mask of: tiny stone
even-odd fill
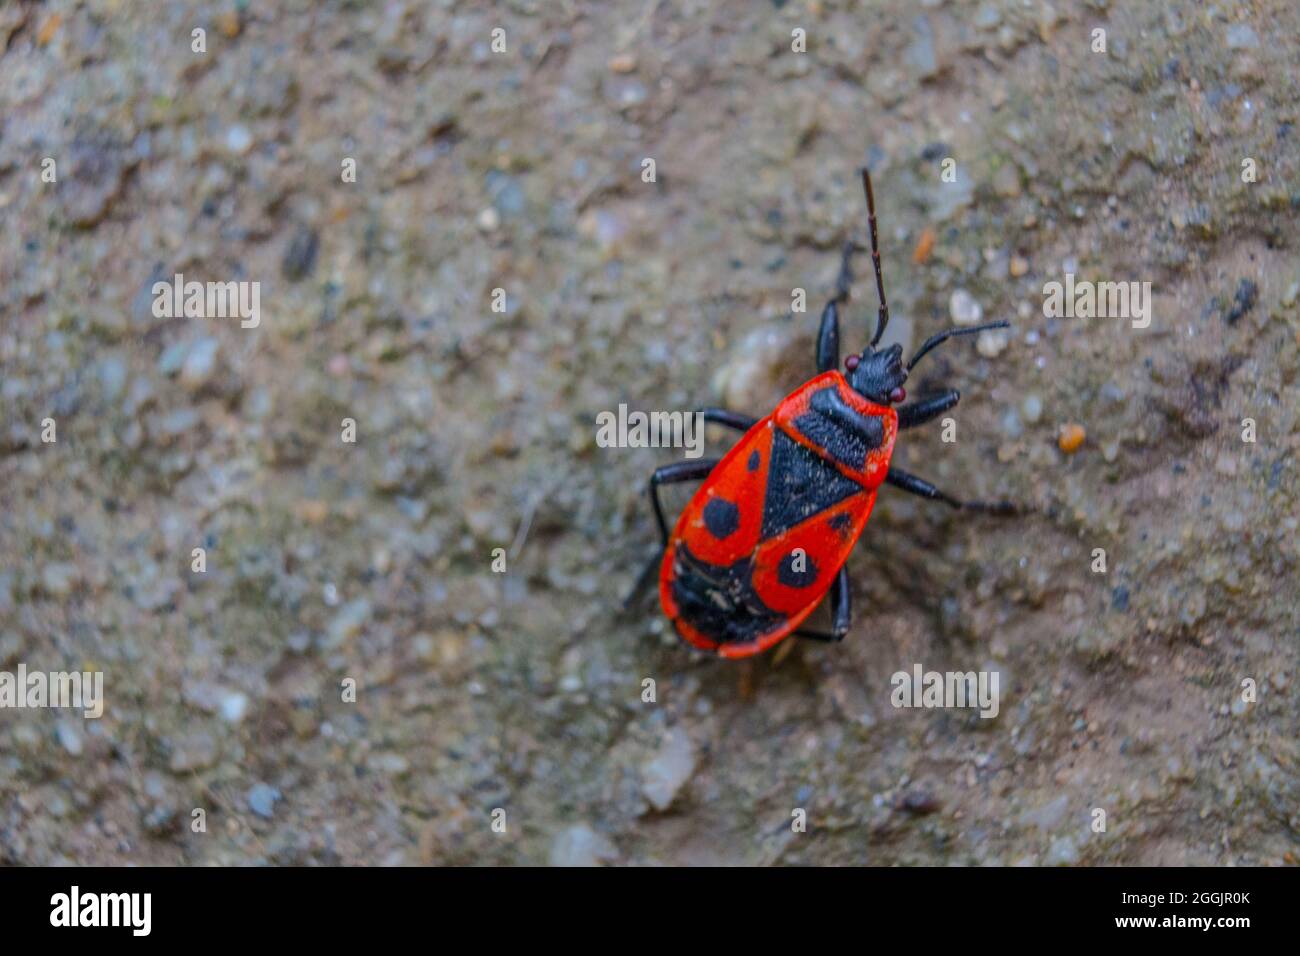
[[[250,810],[257,815],[265,819],[270,819],[273,815],[275,803],[281,798],[280,791],[264,783],[258,783],[249,790],[247,796],[247,802]]]
[[[614,859],[617,855],[617,849],[610,841],[585,824],[577,824],[562,831],[556,836],[552,844],[550,854],[550,862],[552,866],[563,867],[583,867],[598,866],[601,862]]]
[[[337,648],[361,631],[371,614],[371,606],[369,601],[362,597],[346,604],[335,616],[328,626],[325,646],[329,649]]]
[[[409,761],[400,754],[388,752],[372,754],[367,759],[366,764],[368,768],[376,772],[391,776],[401,776],[409,770]]]
[[[1003,432],[1010,438],[1014,439],[1020,437],[1023,432],[1023,426],[1019,417],[1014,409],[1008,409],[1001,418]]]
[[[1046,864],[1051,865],[1071,865],[1079,861],[1078,850],[1074,840],[1069,837],[1062,837],[1053,841],[1046,858]]]
[[[642,787],[644,795],[657,810],[666,810],[672,803],[677,793],[690,777],[695,770],[695,757],[693,747],[689,737],[684,730],[679,728],[670,732],[663,742],[658,753],[642,767]]]
[[[126,384],[129,369],[123,359],[117,356],[109,356],[100,362],[97,371],[99,379],[105,398],[111,401],[117,399],[122,393]]]
[[[238,36],[241,30],[241,24],[238,12],[234,10],[227,10],[217,15],[217,25],[223,36],[232,39]]]
[[[1041,398],[1037,394],[1031,393],[1026,395],[1021,404],[1021,411],[1025,421],[1030,424],[1037,424],[1041,419],[1043,407]]]
[[[241,721],[247,710],[249,701],[246,695],[240,692],[233,691],[227,693],[222,697],[219,707],[222,718],[229,723],[237,723]]]
[[[982,308],[969,292],[959,287],[951,294],[949,303],[950,315],[955,324],[963,326],[978,324],[984,314]]]
[[[175,342],[168,346],[161,354],[158,364],[158,371],[168,376],[176,375],[182,368],[190,346],[188,342]]]
[[[976,347],[980,355],[989,358],[993,358],[999,355],[1007,346],[1009,340],[1008,336],[1004,330],[992,330],[980,333],[977,340]]]
[[[1072,454],[1078,450],[1084,442],[1086,435],[1084,427],[1075,423],[1070,423],[1060,426],[1058,437],[1058,446],[1065,454]]]
[[[197,391],[209,382],[215,370],[219,348],[218,339],[211,337],[204,337],[195,342],[187,351],[180,372],[180,382],[192,391]]]
[[[1021,277],[1027,273],[1029,266],[1028,260],[1021,256],[1015,255],[1010,258],[1009,269],[1010,275],[1014,277]]]
[[[560,690],[566,693],[573,693],[582,689],[583,684],[581,679],[578,675],[570,674],[564,676],[559,683]]]
[[[244,155],[251,149],[253,142],[251,134],[247,128],[241,125],[235,125],[228,130],[226,140],[227,148],[236,155]]]

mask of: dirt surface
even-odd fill
[[[95,721],[70,710],[0,710],[0,861],[10,863],[1269,864],[1296,863],[1298,564],[1300,89],[1300,6],[1278,2],[692,3],[152,3],[102,0],[0,6],[0,557],[0,670],[102,670],[105,714]],[[917,370],[908,391],[961,388],[953,443],[936,422],[900,440],[895,462],[962,497],[1014,497],[1028,512],[1014,521],[955,513],[886,488],[849,566],[856,597],[853,630],[839,646],[794,642],[745,665],[714,660],[682,646],[652,603],[617,610],[657,539],[643,493],[647,474],[682,451],[597,447],[597,413],[724,405],[759,416],[812,373],[812,335],[846,239],[866,236],[857,167],[867,162],[875,178],[892,340],[911,347],[973,309],[1015,324],[1008,337],[950,343]],[[891,674],[923,668],[998,673],[1000,714],[893,708]],[[1152,320],[1045,318],[1043,285],[1064,276],[1152,283]],[[260,283],[261,319],[155,316],[151,288],[173,277]],[[862,261],[843,327],[846,348],[865,345],[877,303]],[[1063,425],[1083,426],[1082,446],[1061,451]]]

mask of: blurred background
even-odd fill
[[[0,6],[0,670],[102,670],[106,711],[0,710],[0,861],[12,864],[1268,864],[1297,862],[1297,398],[1300,7],[1278,2],[668,2],[95,2]],[[909,347],[957,320],[1009,318],[1011,334],[946,345],[908,383],[913,396],[947,384],[963,391],[956,442],[944,444],[938,423],[906,435],[895,461],[955,494],[1021,500],[1030,512],[1012,523],[959,514],[886,490],[849,566],[857,597],[854,629],[840,646],[795,644],[743,665],[711,660],[678,643],[650,599],[625,614],[617,608],[656,542],[643,484],[681,450],[597,448],[596,413],[723,405],[760,416],[812,373],[812,335],[845,239],[866,237],[857,166],[873,169],[892,322],[888,339]],[[1000,673],[1000,715],[892,708],[890,674],[913,667]],[[1068,273],[1094,281],[1151,281],[1153,320],[1045,318],[1042,286]],[[152,285],[178,272],[188,280],[260,282],[261,323],[154,315]],[[863,347],[877,306],[864,259],[844,316],[844,348]]]

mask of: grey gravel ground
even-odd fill
[[[839,2],[169,3],[68,2],[0,5],[0,605],[0,670],[102,670],[107,700],[98,721],[64,710],[0,710],[0,863],[1269,864],[1297,863],[1297,536],[1300,10],[1293,2]],[[723,404],[760,415],[809,374],[816,312],[833,287],[840,243],[866,228],[855,167],[874,169],[894,339],[909,344],[974,312],[1014,321],[1010,336],[945,347],[908,386],[916,394],[948,382],[963,390],[956,443],[942,443],[937,423],[901,442],[896,461],[960,495],[1016,497],[1030,513],[1012,522],[953,514],[886,491],[849,567],[858,597],[854,629],[841,646],[789,645],[748,665],[707,660],[678,644],[652,606],[616,611],[655,538],[642,490],[648,472],[680,451],[595,447],[597,412]],[[996,670],[1003,690],[999,717],[891,707],[890,674],[919,662],[930,670]],[[1153,323],[1043,317],[1043,286],[1067,270],[1087,279],[1152,282]],[[179,272],[195,280],[260,282],[261,320],[154,317],[152,284]],[[876,306],[861,266],[844,333],[860,349]],[[1073,454],[1057,445],[1065,424],[1087,434]],[[793,288],[808,290],[808,312],[791,314]]]

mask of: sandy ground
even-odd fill
[[[1298,284],[1300,8],[1290,2],[829,2],[193,3],[57,2],[0,6],[0,641],[0,671],[102,671],[105,714],[93,721],[70,710],[0,709],[0,863],[1295,864],[1297,851]],[[657,541],[643,492],[646,476],[681,450],[598,448],[595,415],[618,407],[671,410],[716,403],[760,415],[812,373],[812,334],[846,239],[865,236],[856,167],[874,170],[892,322],[888,340],[911,345],[973,311],[1015,323],[1009,336],[944,346],[908,385],[914,395],[949,384],[963,390],[952,443],[935,423],[902,440],[895,461],[958,495],[1016,498],[1027,514],[1012,521],[956,514],[887,489],[849,565],[858,601],[851,635],[836,647],[794,642],[746,665],[711,660],[679,644],[650,600],[624,615],[618,604]],[[893,708],[890,675],[914,666],[1000,675],[1000,714]],[[1044,317],[1043,286],[1068,271],[1085,280],[1151,282],[1152,321]],[[260,283],[261,322],[154,315],[152,284],[173,277]],[[862,262],[843,329],[847,347],[863,347],[876,307]],[[1086,433],[1072,454],[1057,444],[1064,424]]]

